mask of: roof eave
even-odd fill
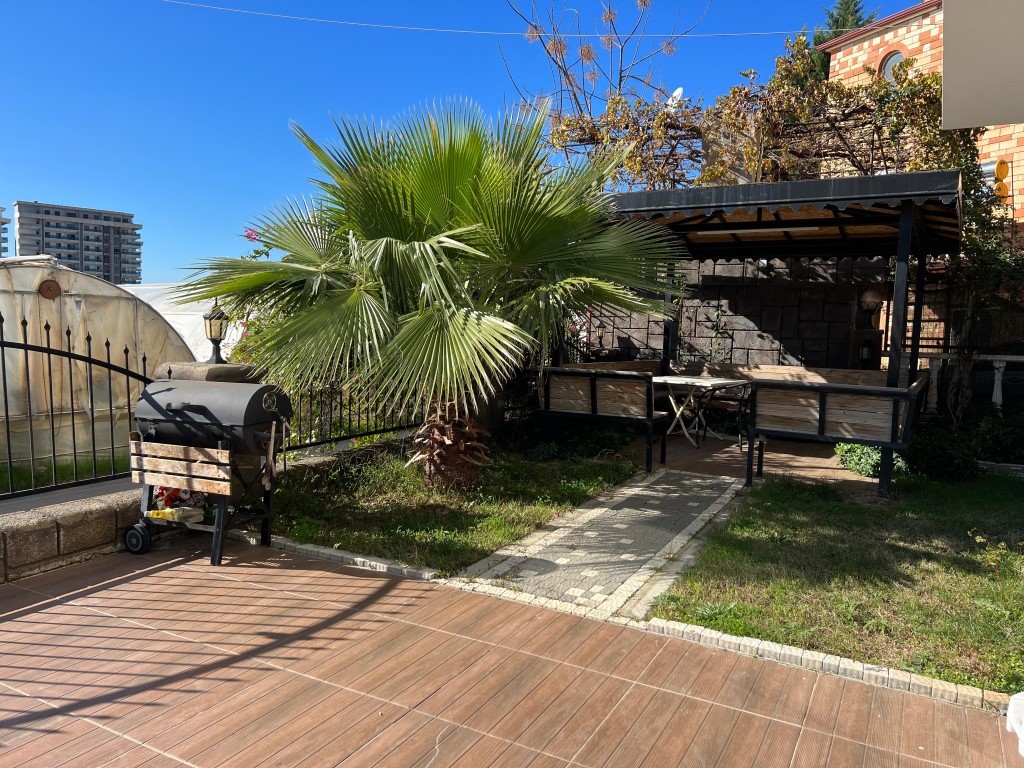
[[[853,30],[818,46],[817,50],[830,54],[862,38],[878,35],[884,28],[898,24],[903,21],[918,15],[924,15],[942,6],[942,0],[926,0],[911,7],[859,29]]]

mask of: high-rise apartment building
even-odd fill
[[[141,240],[139,234],[142,225],[133,222],[133,214],[114,211],[58,205],[33,201],[15,201],[14,206],[15,240],[18,257],[45,254],[55,257],[60,264],[104,279],[112,283],[141,283]]]
[[[8,249],[8,232],[7,227],[11,222],[10,218],[5,218],[3,214],[6,209],[0,205],[0,257],[7,253]]]

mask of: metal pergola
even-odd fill
[[[899,387],[902,371],[907,370],[909,384],[915,381],[919,368],[923,301],[916,301],[908,353],[905,359],[911,256],[916,257],[916,296],[923,295],[929,258],[959,253],[961,237],[961,180],[959,171],[933,171],[915,173],[714,187],[620,193],[613,198],[618,217],[645,219],[667,227],[679,238],[689,260],[828,259],[839,257],[885,259],[893,265],[892,335],[889,340],[887,387]],[[886,449],[883,472],[892,468],[892,450]],[[667,340],[675,336],[670,328],[665,328]]]

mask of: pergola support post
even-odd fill
[[[901,207],[894,279],[893,300],[887,380],[887,387],[899,387],[903,364],[903,350],[906,333],[907,316],[909,259],[912,246],[915,203],[906,199]],[[888,496],[890,492],[894,466],[894,453],[892,449],[882,449],[878,492],[880,496]]]
[[[916,381],[920,363],[920,347],[922,328],[924,303],[927,275],[927,256],[922,252],[918,257],[917,264],[917,272],[915,284],[915,302],[912,326],[912,334],[910,351],[908,387]]]

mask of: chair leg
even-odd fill
[[[653,470],[653,432],[654,434],[653,422],[648,421],[647,426],[646,455],[645,467],[648,473]]]
[[[764,437],[760,437],[758,445],[757,468],[757,474],[759,477],[763,476],[764,441]]]
[[[752,434],[748,434],[747,467],[745,486],[752,486],[754,471],[754,460],[753,441],[754,437]]]

